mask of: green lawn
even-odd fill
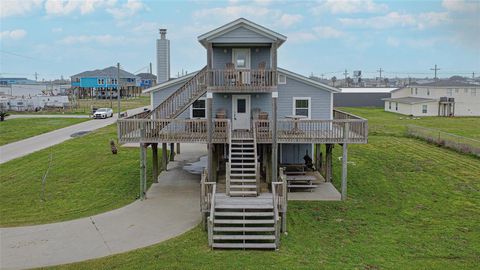
[[[135,148],[128,148],[120,147],[117,155],[111,155],[109,140],[116,138],[116,125],[112,125],[78,138],[72,139],[57,145],[0,165],[0,226],[15,226],[56,222],[78,218],[103,212],[123,206],[135,200],[139,192],[139,150]],[[42,189],[41,180],[48,166],[50,154],[53,154],[53,161],[47,177],[46,184],[45,201],[41,200]],[[151,181],[151,175],[147,178]]]
[[[385,136],[371,136],[369,145],[358,145],[349,147],[350,160],[356,164],[349,167],[349,199],[345,202],[290,202],[288,220],[289,231],[287,236],[283,236],[280,251],[213,251],[208,248],[206,233],[199,227],[176,238],[147,248],[95,260],[58,267],[62,269],[259,269],[270,268],[274,265],[279,269],[447,269],[472,269],[477,267],[480,256],[480,224],[475,217],[480,216],[480,169],[480,160],[427,144],[415,139]],[[335,147],[335,179],[339,178],[340,165],[336,157],[341,156],[340,147]]]
[[[0,122],[0,145],[3,145],[17,141],[45,133],[68,126],[82,122],[89,119],[67,118],[18,118],[16,119],[8,119],[4,121]]]
[[[427,127],[439,129],[443,131],[467,137],[480,139],[480,117],[457,117],[453,118],[443,117],[422,117],[418,119],[409,119],[407,116],[389,112],[385,112],[383,108],[356,108],[351,107],[347,108],[338,108],[368,119],[369,125],[370,135],[380,134],[387,135],[403,135],[406,130],[406,126],[410,124]]]
[[[288,216],[288,235],[282,235],[280,251],[232,251],[212,250],[208,249],[206,232],[198,227],[174,239],[149,247],[126,253],[80,263],[56,267],[60,269],[263,269],[275,267],[281,269],[476,269],[480,260],[480,224],[478,220],[480,213],[480,160],[476,158],[425,143],[420,140],[404,137],[404,125],[410,121],[466,135],[478,136],[478,131],[468,123],[477,123],[478,119],[450,119],[426,118],[419,120],[399,120],[400,116],[373,109],[347,109],[352,112],[372,119],[369,126],[377,132],[372,132],[367,145],[349,145],[349,169],[348,200],[344,202],[290,202]],[[339,188],[341,147],[335,146],[334,151],[334,184]],[[457,126],[462,130],[456,130],[451,126]]]

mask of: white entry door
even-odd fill
[[[250,107],[250,95],[232,95],[232,113],[233,111],[232,120],[232,125],[234,130],[240,129],[245,130],[250,130],[250,121],[251,115],[250,117],[251,112]]]

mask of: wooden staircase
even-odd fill
[[[212,248],[235,249],[276,249],[278,246],[278,236],[277,224],[275,217],[274,207],[271,193],[264,193],[256,197],[230,197],[225,194],[215,194],[214,209],[210,226],[212,226],[209,235],[209,241]]]
[[[184,111],[194,102],[206,93],[207,87],[207,79],[206,81],[207,70],[206,66],[196,74],[177,90],[168,97],[145,117],[149,119],[152,115],[154,119],[173,119],[177,117]]]
[[[227,163],[227,167],[226,178],[227,176],[226,186],[227,194],[231,196],[238,196],[242,197],[249,196],[257,196],[259,192],[259,165],[257,161],[257,144],[253,134],[250,136],[230,136],[229,153],[229,162]]]

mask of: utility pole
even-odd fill
[[[472,79],[475,79],[475,72],[472,72]]]
[[[433,70],[435,75],[434,74],[434,79],[437,80],[438,79],[437,76],[437,71],[441,69],[437,67],[437,64],[435,64],[434,68],[429,69],[432,70]]]
[[[35,81],[38,81],[38,74],[36,71],[34,74],[35,77]]]
[[[121,107],[120,88],[120,63],[117,63],[117,92],[118,110],[118,119],[120,119],[121,113]]]
[[[150,65],[150,74],[152,74],[152,64],[151,61],[149,67]]]
[[[346,81],[348,74],[347,69],[346,68],[343,74],[345,78]]]
[[[382,77],[382,72],[385,71],[381,68],[378,70],[376,71],[379,72],[379,78],[381,81]]]

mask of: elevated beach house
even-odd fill
[[[345,200],[347,183],[347,144],[362,144],[367,142],[367,120],[333,109],[333,95],[338,89],[312,80],[296,73],[277,67],[277,49],[287,40],[285,36],[245,19],[241,18],[199,36],[198,41],[206,48],[206,66],[199,71],[174,79],[169,79],[145,91],[151,93],[153,111],[118,120],[119,139],[121,143],[141,143],[141,164],[145,164],[146,150],[149,144],[155,153],[160,142],[165,150],[168,143],[199,143],[208,145],[208,164],[201,181],[201,209],[208,232],[209,245],[215,248],[260,248],[275,249],[279,247],[281,231],[286,231],[287,199],[289,191],[306,192],[318,188],[317,181],[330,182],[332,178],[332,149],[336,143],[343,148],[341,197]],[[141,196],[145,195],[145,165],[141,169]]]

